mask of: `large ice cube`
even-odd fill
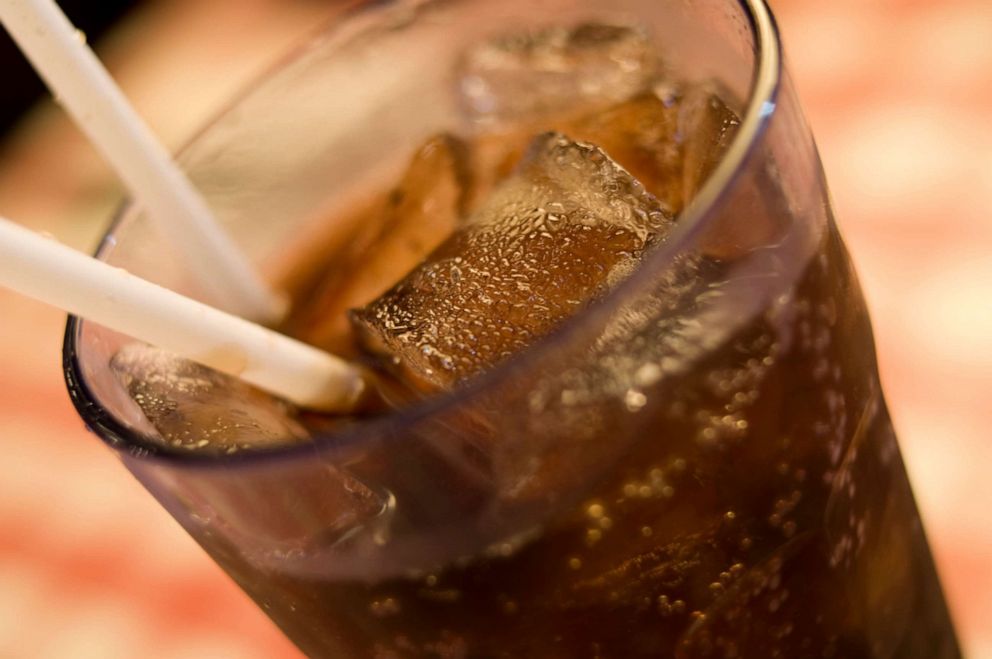
[[[156,348],[136,343],[125,345],[111,360],[110,366],[133,399],[167,444],[176,448],[211,453],[231,453],[244,449],[256,449],[299,442],[308,438],[308,434],[294,418],[287,404],[235,378]]]
[[[465,52],[456,73],[462,105],[470,119],[483,124],[508,124],[592,106],[608,104],[623,100],[648,87],[659,68],[657,54],[644,31],[625,26],[589,23],[570,28],[554,27],[502,36],[484,42]]]
[[[673,215],[635,179],[594,145],[575,141],[555,132],[537,137],[514,175],[497,187],[484,206],[475,213],[421,265],[381,297],[351,315],[367,348],[389,357],[407,377],[429,389],[448,387],[518,352],[624,278],[637,263],[643,251],[672,225]]]

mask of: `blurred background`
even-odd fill
[[[992,522],[987,511],[992,495],[992,215],[992,5],[986,0],[770,0],[784,35],[787,57],[821,152],[840,224],[858,268],[873,317],[885,389],[961,639],[971,659],[992,659]],[[59,365],[64,315],[0,289],[0,657],[292,658],[301,656],[118,464],[112,453],[82,427],[64,391]],[[339,12],[342,2],[311,0],[115,0],[98,3],[65,0],[62,7],[86,34],[142,115],[168,146],[177,148],[220,104],[299,38]],[[50,99],[10,42],[0,38],[0,213],[85,251],[93,250],[122,194],[109,170]]]

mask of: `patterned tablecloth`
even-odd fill
[[[985,0],[775,0],[790,64],[822,154],[840,223],[859,270],[873,315],[885,388],[961,636],[972,659],[992,659],[992,527],[987,507],[992,500],[992,397],[992,148],[992,4]],[[101,443],[84,431],[64,392],[59,369],[63,315],[0,290],[0,657],[146,657],[151,659],[299,657],[299,653],[142,490]],[[103,55],[155,130],[174,146],[251,73],[334,8],[322,3],[269,0],[173,0],[148,4],[103,45]],[[43,105],[0,150],[0,212],[83,249],[91,249],[119,193],[109,173],[55,109]],[[186,112],[170,112],[180,101]]]

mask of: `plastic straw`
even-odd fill
[[[0,285],[241,379],[303,407],[327,411],[346,411],[353,408],[364,387],[362,377],[350,363],[266,328],[208,306],[92,258],[0,217]]]
[[[188,266],[215,305],[247,318],[265,322],[276,320],[283,307],[246,258],[215,221],[207,205],[134,110],[84,40],[52,0],[0,0],[0,19],[56,97],[82,130],[113,166],[135,199],[188,262]]]

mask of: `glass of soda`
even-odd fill
[[[220,218],[265,275],[294,301],[282,330],[360,363],[371,392],[351,414],[332,417],[299,410],[234,380],[74,318],[66,328],[65,369],[70,395],[86,423],[119,453],[125,465],[307,655],[328,657],[753,658],[946,659],[961,656],[879,386],[870,326],[855,276],[833,220],[817,153],[785,68],[773,19],[762,0],[502,0],[402,0],[362,4],[308,41],[236,101],[188,145],[179,158]],[[196,298],[205,294],[136,208],[125,208],[99,250],[101,259]]]

